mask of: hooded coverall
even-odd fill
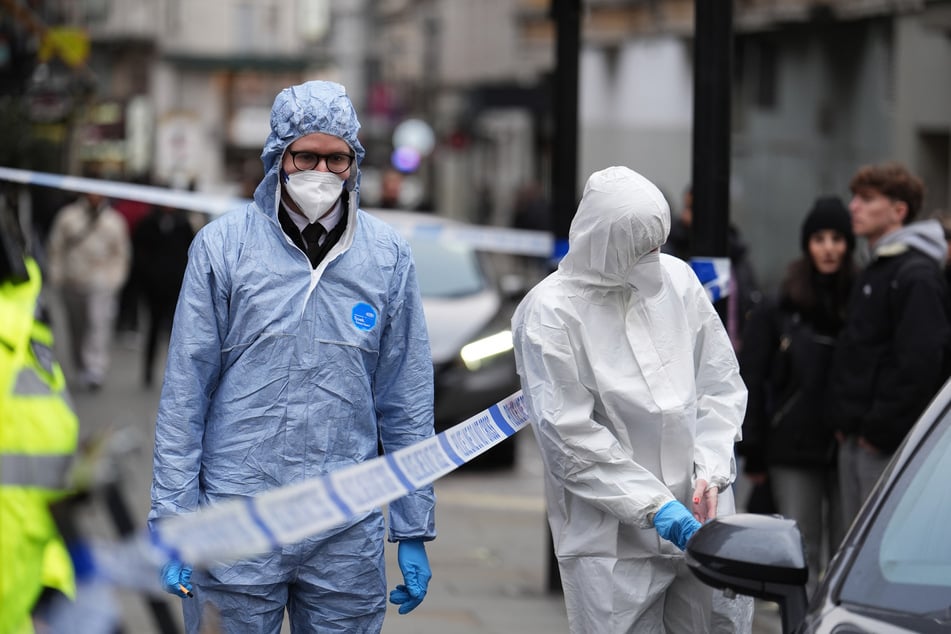
[[[569,249],[557,270],[529,291],[512,319],[518,372],[546,469],[545,486],[549,518],[572,633],[673,632],[694,633],[712,631],[713,593],[687,570],[681,550],[659,536],[653,525],[653,513],[675,498],[690,508],[694,483],[701,478],[720,490],[720,513],[733,511],[729,486],[735,475],[732,446],[739,437],[747,397],[732,347],[719,317],[689,265],[657,251],[670,231],[670,212],[664,197],[651,182],[626,167],[612,167],[591,175],[569,232]]]
[[[358,209],[359,167],[365,153],[357,137],[359,122],[342,86],[331,82],[310,82],[281,91],[272,107],[270,135],[262,152],[265,174],[250,204],[208,223],[194,238],[175,317],[156,427],[151,520],[314,478],[378,456],[378,441],[387,453],[433,436],[433,384],[431,356],[413,261],[407,243],[388,225]],[[379,632],[385,611],[384,518],[378,508],[317,536],[259,557],[194,572],[195,599],[184,599],[186,627],[195,633],[205,601],[215,605],[224,632],[280,632],[286,606],[294,632]],[[346,185],[346,230],[316,269],[284,232],[277,218],[281,157],[293,140],[317,132],[338,136],[348,143],[357,157]],[[434,492],[430,485],[389,504],[389,540],[434,539]]]

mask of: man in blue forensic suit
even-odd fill
[[[195,236],[176,312],[156,427],[151,522],[235,497],[249,496],[316,477],[377,457],[379,445],[388,453],[433,436],[433,390],[431,356],[413,261],[407,243],[388,225],[358,209],[360,170],[364,150],[358,139],[359,122],[342,85],[315,80],[283,90],[274,101],[270,133],[262,154],[265,173],[251,203],[208,224]],[[377,509],[334,529],[263,556],[193,572],[186,562],[169,562],[161,571],[165,589],[184,598],[187,631],[197,633],[206,603],[214,606],[223,632],[280,632],[286,609],[293,632],[380,632],[385,611],[384,518]],[[389,541],[399,543],[399,562],[405,580],[389,596],[404,614],[421,603],[431,575],[423,543],[435,537],[433,489],[430,485],[389,504]]]

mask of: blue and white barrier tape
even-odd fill
[[[415,212],[408,214],[395,213],[380,209],[366,208],[365,211],[377,216],[393,226],[402,234],[408,238],[414,238],[453,241],[468,244],[480,250],[548,258],[553,256],[555,248],[555,238],[550,232],[475,225],[449,220],[427,220],[425,213]]]
[[[423,213],[397,214],[368,207],[367,212],[379,216],[409,238],[427,238],[467,243],[478,249],[487,251],[549,258],[556,262],[567,252],[567,240],[556,241],[550,232],[473,225],[454,221],[427,220]],[[218,196],[151,186],[0,167],[0,180],[56,188],[74,192],[99,194],[110,198],[134,200],[216,216],[249,203],[249,198]],[[713,301],[726,297],[729,291],[730,262],[728,258],[691,258],[691,264]]]
[[[731,267],[729,258],[712,258],[694,257],[689,260],[691,266],[706,290],[711,302],[716,302],[728,296],[730,288]]]
[[[160,187],[55,174],[0,167],[0,179],[23,184],[50,187],[75,192],[99,194],[110,198],[141,201],[152,204],[194,211],[215,216],[247,203],[248,199],[235,197],[217,196]]]
[[[325,476],[269,491],[256,497],[231,500],[190,514],[171,517],[155,522],[152,538],[157,559],[172,557],[195,566],[239,559],[267,552],[320,533],[431,483],[511,436],[529,423],[520,390],[480,413],[430,438],[385,456],[338,470]]]
[[[134,200],[216,216],[249,203],[249,199],[214,195],[120,182],[86,178],[0,167],[0,180],[56,188],[72,192],[91,193],[117,199]],[[393,225],[407,237],[440,239],[466,243],[485,251],[544,257],[552,257],[555,242],[551,233],[546,232],[471,225],[453,221],[441,222],[426,220],[424,213],[408,215],[388,213],[384,210],[366,209]]]

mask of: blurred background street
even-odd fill
[[[951,209],[951,0],[735,0],[721,48],[701,46],[694,0],[386,0],[208,1],[155,0],[1,0],[0,5],[0,97],[0,165],[57,174],[94,175],[107,180],[154,184],[211,195],[248,196],[261,178],[260,150],[268,132],[268,112],[278,90],[307,79],[333,79],[344,84],[359,114],[367,156],[362,167],[362,204],[426,211],[472,223],[565,231],[587,175],[611,165],[626,165],[646,176],[664,192],[676,217],[688,186],[701,187],[697,171],[722,164],[723,193],[698,195],[698,205],[714,205],[718,219],[728,219],[751,246],[749,257],[763,287],[773,287],[799,246],[792,236],[816,195],[847,195],[849,177],[860,164],[889,159],[905,163],[927,183],[926,213]],[[711,148],[708,137],[694,139],[700,88],[720,89],[717,125],[729,128],[727,148]],[[33,217],[41,237],[68,193],[34,187]],[[695,74],[712,58],[731,71],[695,84]]]

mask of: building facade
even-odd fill
[[[380,175],[391,163],[394,130],[406,119],[421,119],[433,130],[435,145],[406,176],[415,206],[468,221],[509,225],[518,188],[531,182],[550,192],[553,155],[554,32],[551,0],[350,0],[344,4],[318,0],[122,0],[33,0],[39,16],[88,30],[95,92],[74,125],[69,171],[92,169],[109,177],[136,178],[213,193],[248,195],[260,176],[259,152],[266,136],[270,105],[279,88],[308,79],[327,78],[344,82],[362,116],[362,138],[368,150],[363,187],[365,203],[372,206],[379,198]],[[773,282],[799,247],[789,239],[816,195],[847,195],[848,178],[861,163],[901,160],[926,179],[928,210],[951,208],[951,0],[734,0],[731,217],[751,244],[753,260],[764,281]],[[627,164],[657,182],[677,214],[691,177],[694,0],[580,0],[578,189],[592,171],[614,164]]]

